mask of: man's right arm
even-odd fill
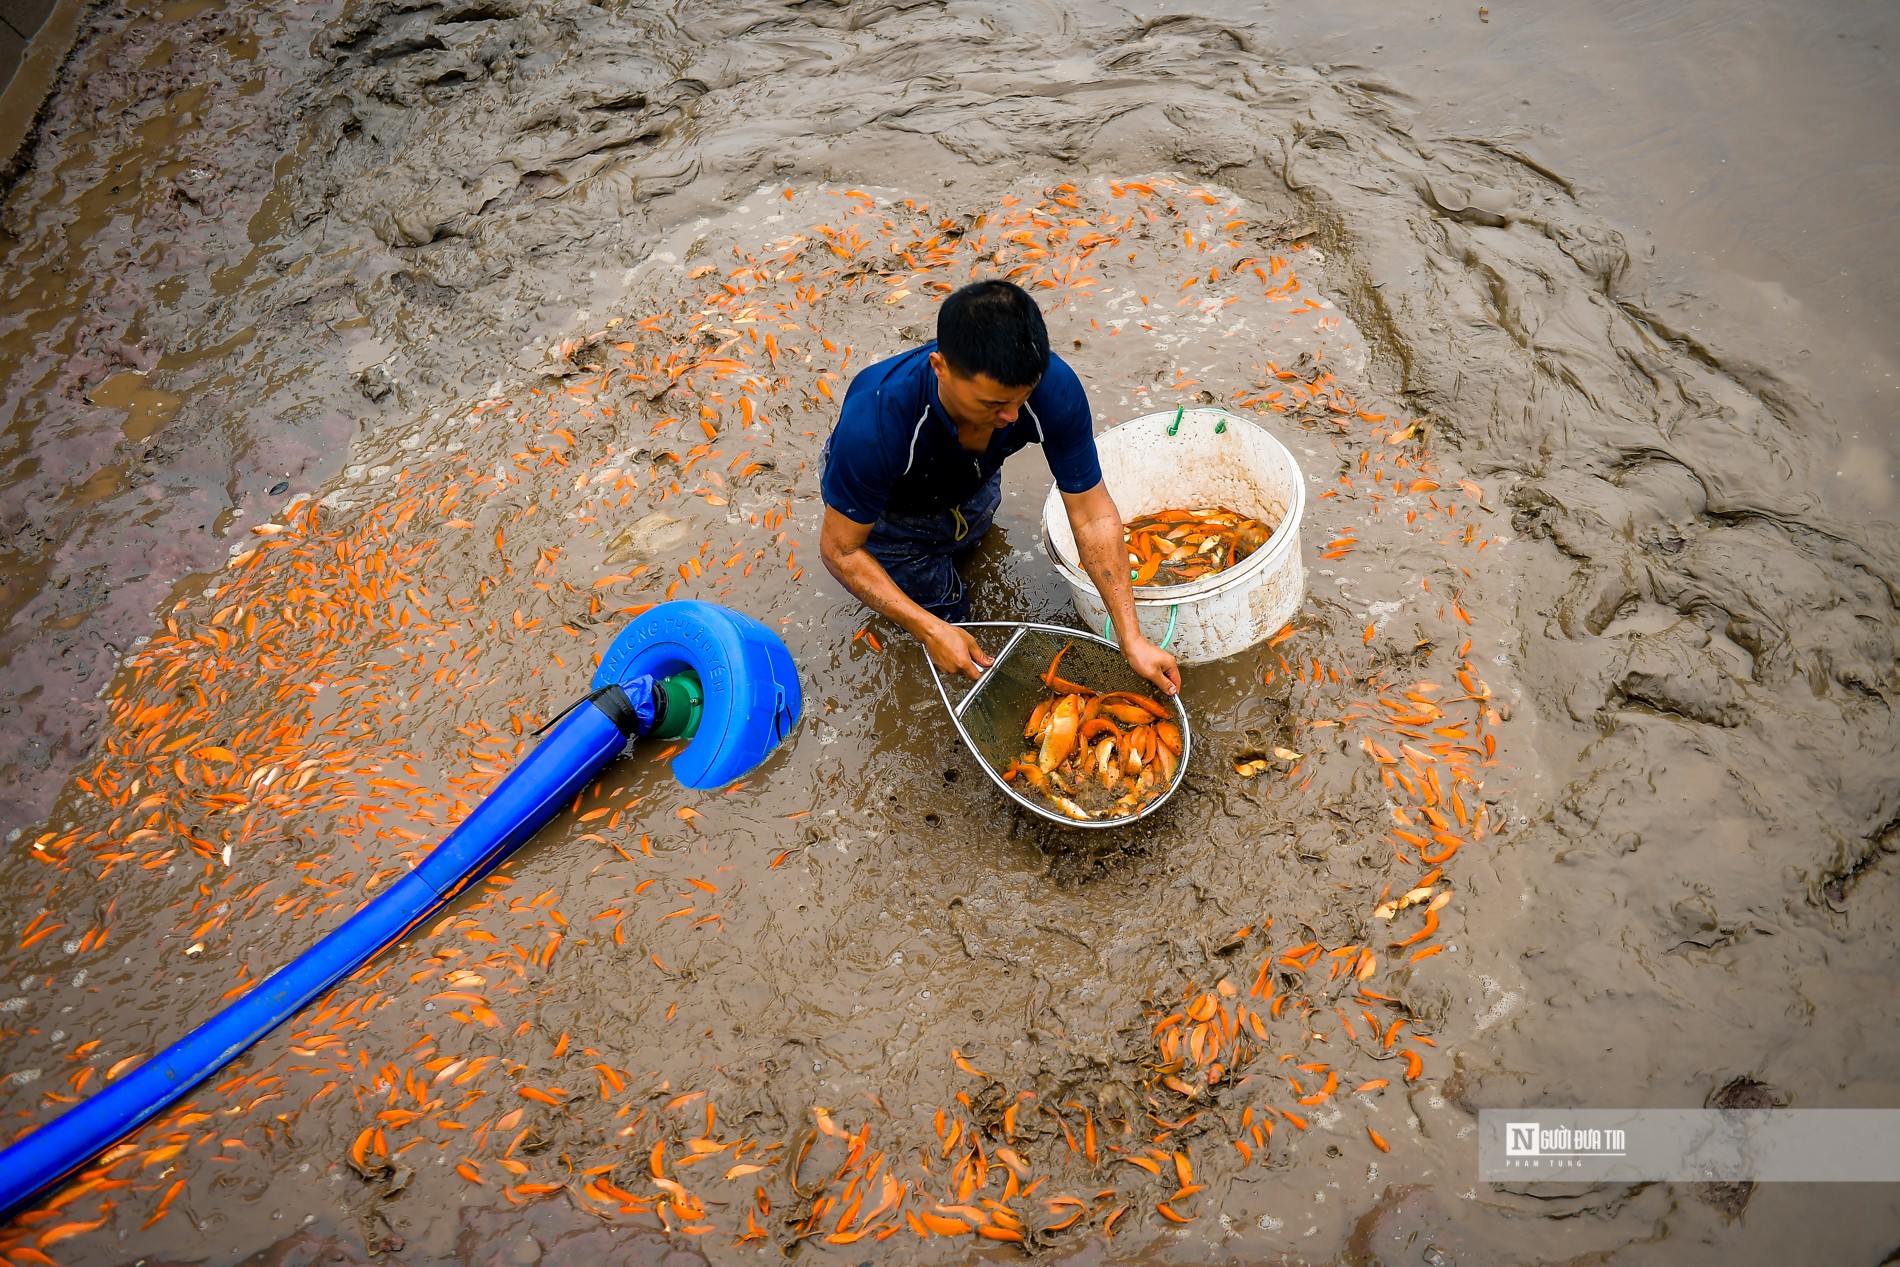
[[[992,663],[971,634],[932,615],[903,592],[865,547],[872,525],[860,524],[827,505],[821,531],[821,559],[832,576],[865,605],[898,624],[921,642],[938,670],[975,678]]]

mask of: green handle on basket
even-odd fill
[[[1177,435],[1185,412],[1185,406],[1178,406],[1176,415],[1167,428],[1167,434],[1172,437]],[[1218,420],[1214,429],[1215,434],[1224,434],[1226,430],[1226,415],[1222,414]]]
[[[1160,649],[1167,650],[1176,632],[1178,617],[1178,605],[1171,605],[1168,627],[1163,639],[1158,645]],[[1106,616],[1103,635],[1105,639],[1114,640],[1112,616]]]

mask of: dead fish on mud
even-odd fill
[[[689,524],[656,510],[644,516],[617,534],[609,544],[605,562],[611,565],[637,559],[651,559],[684,543],[689,533]]]

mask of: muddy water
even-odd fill
[[[1585,205],[1620,226],[1642,268],[1645,286],[1707,339],[1748,339],[1759,351],[1789,353],[1839,421],[1883,450],[1867,488],[1890,497],[1891,463],[1900,305],[1893,242],[1899,140],[1885,122],[1900,116],[1900,85],[1891,73],[1900,27],[1889,5],[1846,2],[1821,6],[1621,3],[1448,9],[1439,5],[1285,6],[1271,16],[1273,40],[1339,72],[1368,75],[1404,104],[1420,139],[1503,140],[1545,167]]]
[[[37,1122],[294,953],[401,869],[504,770],[526,730],[574,695],[620,611],[672,594],[715,598],[778,620],[807,675],[810,716],[793,745],[729,795],[686,796],[649,763],[620,769],[479,895],[193,1096],[62,1208],[16,1227],[66,1261],[384,1253],[413,1262],[749,1254],[748,1229],[819,1254],[969,1258],[971,1237],[920,1239],[898,1216],[989,1197],[1060,1253],[1169,1259],[1878,1261],[1900,1225],[1889,1195],[1856,1191],[1504,1190],[1474,1184],[1470,1112],[1485,1104],[1700,1105],[1745,1078],[1802,1107],[1894,1103],[1894,1018],[1881,1009],[1893,938],[1895,536],[1873,432],[1837,399],[1878,401],[1881,316],[1822,373],[1776,314],[1690,297],[1630,243],[1657,225],[1695,252],[1694,219],[1606,222],[1587,179],[1502,125],[1461,139],[1340,55],[1340,32],[1278,20],[1013,6],[681,10],[366,6],[292,13],[168,9],[101,19],[9,218],[14,627],[20,805],[56,804],[8,867],[7,1109]],[[1105,420],[1209,393],[1284,435],[1309,474],[1309,607],[1280,646],[1189,674],[1202,754],[1178,803],[1105,854],[1008,815],[947,737],[915,650],[852,639],[864,621],[815,565],[815,454],[848,373],[926,329],[936,286],[1009,269],[1034,282]],[[1025,459],[980,567],[983,616],[1062,616],[1033,525],[1043,483]],[[1453,893],[1433,938],[1371,912],[1433,868]],[[822,1244],[885,1172],[901,1190],[874,1223],[902,1240]],[[1759,269],[1816,306],[1827,248]],[[1166,1044],[1211,1009],[1238,1024],[1221,1053]],[[1162,1214],[1179,1152],[1206,1188]],[[1229,763],[1279,748],[1302,755],[1249,782]],[[1501,67],[1513,45],[1435,49]]]

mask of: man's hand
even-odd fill
[[[1122,642],[1122,653],[1133,670],[1171,696],[1178,694],[1181,680],[1176,658],[1137,632]]]
[[[820,556],[828,570],[847,590],[872,609],[893,620],[921,642],[939,672],[956,674],[976,680],[993,662],[970,633],[931,614],[903,592],[865,547],[872,525],[856,523],[828,506],[821,531]]]
[[[865,547],[872,525],[856,523],[827,505],[820,540],[821,559],[832,576],[869,608],[892,620],[921,642],[938,670],[978,679],[981,669],[993,663],[970,634],[934,616],[904,593]]]
[[[974,680],[980,679],[981,670],[990,666],[994,661],[985,654],[973,635],[957,626],[940,620],[921,634],[920,638],[934,665],[941,672],[959,674]]]

